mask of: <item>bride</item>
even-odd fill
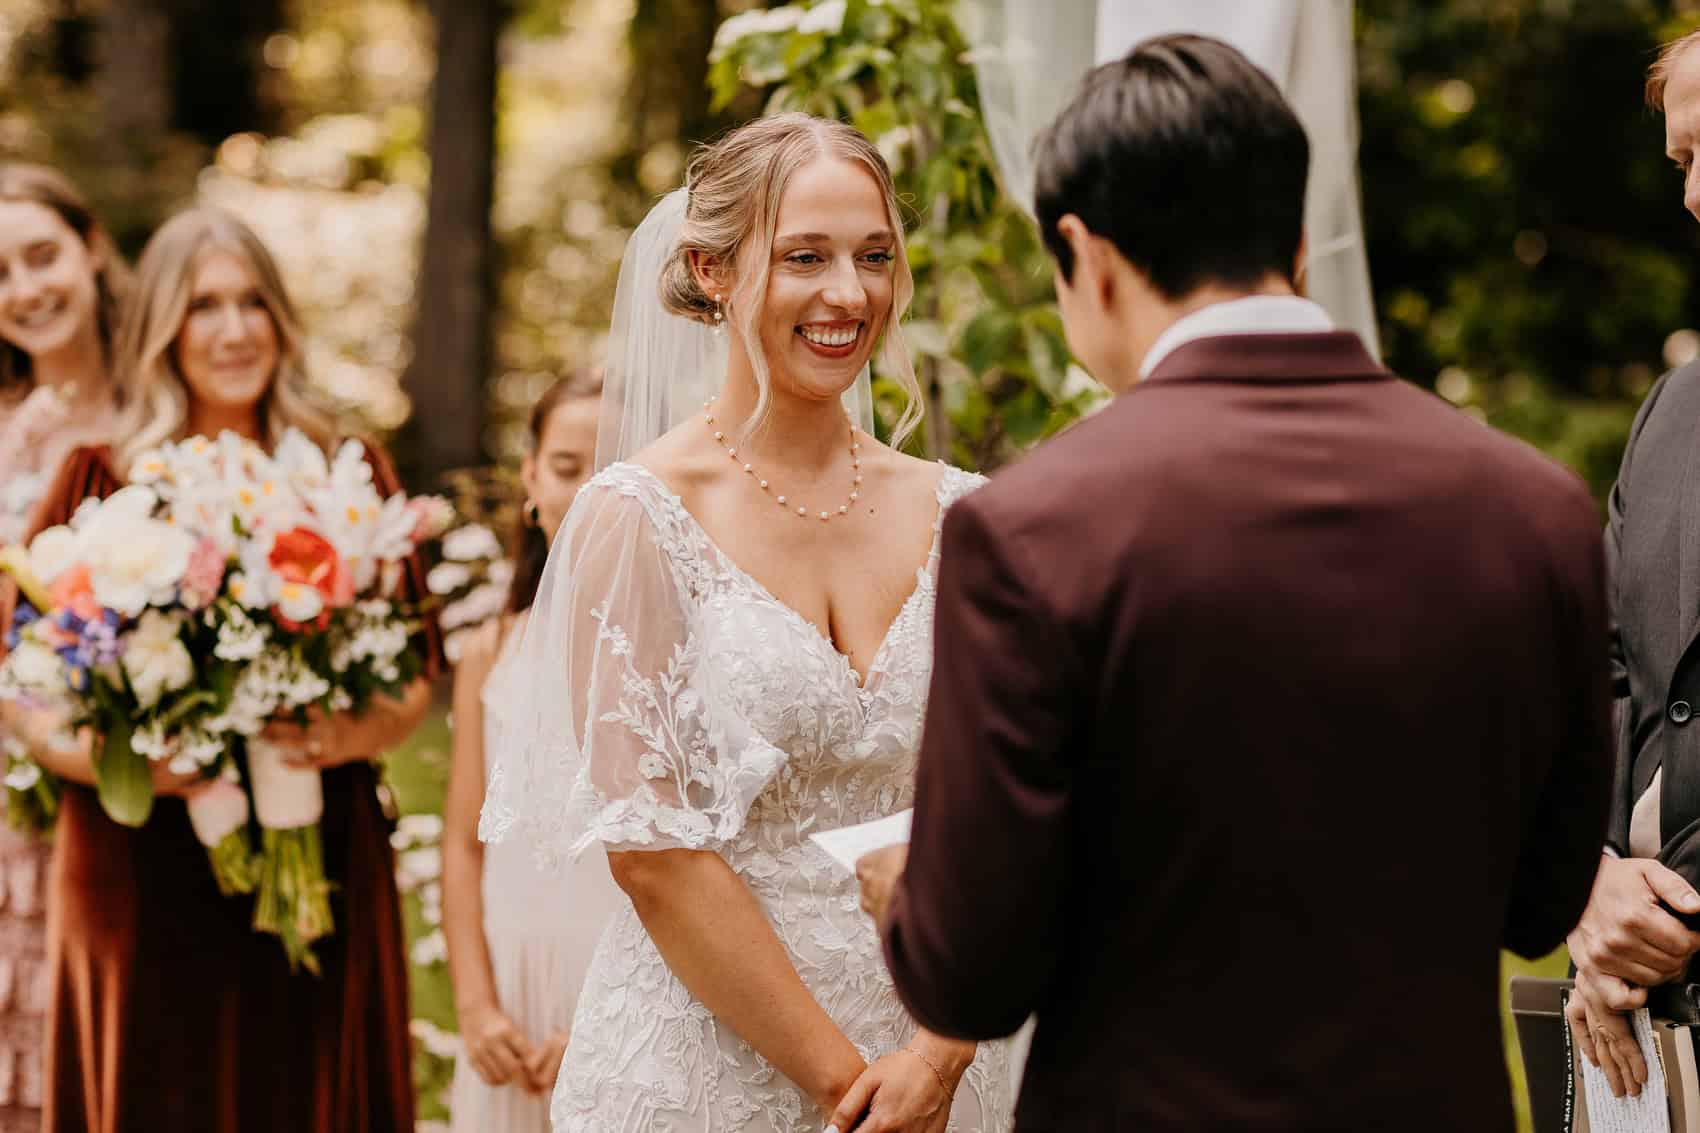
[[[910,395],[898,438],[918,419],[919,392],[896,326],[913,292],[889,170],[876,148],[848,125],[788,113],[748,124],[696,155],[684,189],[664,200],[631,238],[619,282],[596,476],[581,492],[556,539],[507,692],[493,708],[497,738],[482,831],[487,840],[526,837],[547,857],[605,850],[612,875],[630,900],[603,935],[586,979],[551,1108],[555,1133],[669,1130],[815,1132],[855,1084],[873,1096],[862,1130],[951,1133],[1007,1129],[1012,1111],[1006,1048],[960,1043],[918,1030],[893,993],[873,924],[859,912],[856,882],[809,840],[809,833],[882,817],[909,805],[931,656],[930,629],[941,515],[980,478],[906,456],[872,438],[866,365],[877,346]]]

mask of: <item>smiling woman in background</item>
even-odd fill
[[[113,337],[129,282],[128,269],[82,195],[57,171],[28,164],[0,164],[0,546],[18,539],[50,473],[70,446],[106,435],[115,412],[110,370]],[[34,1133],[40,1127],[42,1014],[48,995],[42,889],[50,845],[45,839],[0,825],[0,1133]]]
[[[405,957],[392,857],[372,760],[409,733],[429,702],[423,677],[398,701],[378,696],[363,714],[332,713],[303,728],[272,726],[267,738],[295,747],[298,760],[321,768],[325,808],[320,827],[337,931],[316,945],[322,975],[293,974],[276,940],[251,929],[252,901],[221,896],[182,803],[201,783],[154,765],[155,809],[141,828],[122,827],[104,813],[96,795],[87,743],[72,748],[54,739],[54,721],[36,720],[29,734],[35,759],[66,782],[49,891],[55,912],[48,939],[53,991],[47,1027],[45,1133],[158,1133],[165,1130],[229,1133],[409,1133],[414,1124]],[[240,221],[216,209],[194,208],[173,218],[152,238],[140,261],[136,299],[119,338],[116,370],[125,408],[114,449],[83,447],[68,456],[36,517],[36,527],[65,521],[82,498],[115,492],[135,455],[168,439],[232,431],[270,448],[292,426],[326,449],[337,439],[331,423],[305,397],[297,319],[270,254]],[[375,482],[385,496],[398,489],[386,457],[369,447]]]

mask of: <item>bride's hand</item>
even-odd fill
[[[934,1133],[945,1128],[956,1083],[948,1083],[927,1058],[912,1048],[903,1048],[872,1063],[845,1095],[829,1120],[828,1133]]]

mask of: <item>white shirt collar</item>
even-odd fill
[[[1202,338],[1238,334],[1287,334],[1327,332],[1335,328],[1332,320],[1321,306],[1305,298],[1289,295],[1254,295],[1211,304],[1188,314],[1170,325],[1153,344],[1141,364],[1140,379],[1147,377],[1163,359],[1183,344]]]

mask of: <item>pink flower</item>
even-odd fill
[[[220,591],[227,564],[226,555],[211,538],[202,538],[193,549],[180,589],[180,601],[191,610],[198,611],[210,605]]]
[[[63,572],[49,589],[55,608],[66,609],[83,621],[94,621],[100,617],[101,609],[93,594],[90,567],[78,562]]]

